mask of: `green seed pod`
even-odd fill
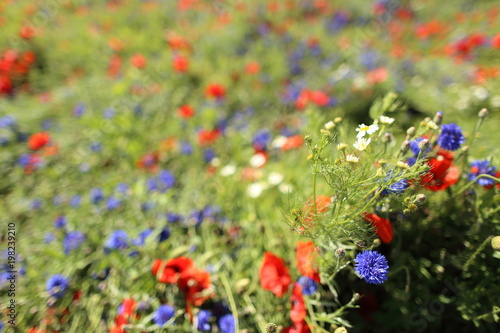
[[[346,328],[342,327],[337,328],[334,332],[335,333],[346,333],[348,332]]]

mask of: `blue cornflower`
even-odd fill
[[[170,212],[168,212],[167,215],[167,222],[172,223],[176,223],[181,221],[182,219],[182,215]]]
[[[90,190],[90,199],[92,204],[97,204],[103,200],[104,200],[104,194],[101,188],[95,187]]]
[[[211,162],[216,156],[216,155],[215,151],[211,148],[206,148],[204,151],[204,161],[207,163]]]
[[[404,192],[409,186],[408,181],[405,179],[403,179],[391,185],[387,188],[387,191],[394,194],[400,194]]]
[[[197,320],[197,327],[198,331],[205,332],[210,330],[211,328],[209,321],[212,316],[212,312],[208,310],[202,310],[198,313]]]
[[[161,242],[162,242],[166,240],[170,237],[170,231],[168,227],[164,227],[166,228],[163,228],[158,237],[158,241]]]
[[[58,274],[54,274],[56,275],[53,275],[47,280],[46,285],[46,289],[50,296],[54,297],[57,299],[59,299],[64,296],[64,295],[69,287],[69,280],[65,276]]]
[[[162,193],[171,188],[175,186],[176,182],[175,178],[172,172],[168,170],[161,170],[158,175],[157,180],[158,178],[158,184],[159,188]]]
[[[44,237],[44,242],[48,244],[55,240],[55,238],[56,238],[54,234],[50,232],[47,232]]]
[[[75,195],[70,199],[70,203],[71,207],[75,207],[74,208],[79,206],[81,201],[81,196],[79,195]]]
[[[112,196],[108,198],[106,202],[106,208],[109,210],[113,210],[119,208],[121,205],[121,201],[118,199]]]
[[[115,249],[115,250],[128,248],[128,244],[129,240],[128,234],[123,230],[115,230],[109,237],[106,241],[105,244],[105,250],[106,248],[109,252],[110,249]]]
[[[192,145],[188,142],[187,141],[183,141],[181,142],[180,143],[180,148],[181,154],[186,155],[190,155],[193,153],[194,149]]]
[[[53,204],[56,206],[58,206],[62,204],[64,198],[62,197],[64,196],[57,194],[59,195],[55,195],[53,199]]]
[[[92,144],[91,142],[90,148],[92,152],[98,152],[102,150],[102,143],[98,142],[93,142]]]
[[[79,231],[72,231],[67,233],[63,241],[63,245],[64,251],[66,255],[70,253],[71,251],[72,250],[77,248],[82,244],[85,239],[85,234]]]
[[[252,141],[253,147],[257,150],[262,151],[266,150],[267,147],[271,140],[271,133],[266,129],[262,129],[256,132],[254,136]]]
[[[471,171],[468,175],[468,181],[472,181],[481,174],[487,174],[495,177],[496,166],[490,164],[489,160],[475,160],[470,165],[471,169],[469,170]],[[482,186],[492,186],[495,182],[494,180],[485,177],[481,177],[475,182]]]
[[[441,125],[441,132],[439,136],[437,141],[438,145],[445,149],[453,151],[459,149],[461,145],[465,142],[465,138],[460,127],[453,123],[448,124]]]
[[[31,209],[33,210],[37,210],[42,208],[43,204],[41,200],[39,199],[34,199],[31,203]]]
[[[153,319],[153,322],[161,327],[162,327],[174,316],[175,312],[174,308],[172,306],[163,304],[165,305],[162,305],[155,311]]]
[[[63,215],[59,215],[54,221],[54,227],[58,229],[60,229],[64,228],[67,224],[67,218]]]
[[[73,110],[73,115],[78,118],[82,116],[84,114],[85,110],[85,106],[82,104],[80,103],[76,105]]]
[[[219,328],[222,333],[234,333],[235,331],[235,320],[232,314],[226,314],[219,318],[218,323]]]
[[[367,250],[362,252],[358,254],[354,260],[356,264],[355,270],[356,274],[369,283],[374,284],[381,284],[387,280],[388,276],[388,263],[385,257],[381,254],[376,251],[371,250]]]
[[[105,109],[103,113],[104,118],[109,119],[113,118],[115,114],[115,112],[114,108],[110,107],[109,107]]]
[[[132,240],[132,244],[136,246],[142,246],[144,245],[147,238],[148,237],[152,234],[153,230],[154,229],[148,228],[140,233],[138,237],[138,238]]]
[[[10,115],[6,115],[0,118],[0,128],[2,128],[13,127],[16,123],[16,121],[14,117]]]
[[[126,193],[128,191],[129,187],[127,184],[123,183],[119,183],[116,188],[116,192],[117,191],[120,193]]]
[[[20,155],[17,161],[17,162],[19,165],[19,166],[23,167],[27,166],[30,162],[31,158],[30,159],[30,154],[24,154]]]
[[[307,296],[310,295],[314,294],[317,290],[318,286],[316,282],[312,279],[306,276],[302,276],[298,279],[298,283],[302,288],[302,294]]]
[[[4,327],[4,324],[1,320],[0,322],[0,333],[2,332]]]

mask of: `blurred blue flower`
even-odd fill
[[[465,138],[460,127],[453,123],[448,124],[441,125],[441,132],[436,143],[443,148],[449,150],[454,151],[460,148],[461,145],[465,142]]]
[[[261,129],[255,133],[253,137],[252,143],[253,147],[257,150],[262,151],[266,150],[267,147],[271,140],[271,134],[269,130],[265,129]]]
[[[127,184],[123,183],[119,183],[116,188],[116,191],[120,193],[126,193],[128,191],[129,187]]]
[[[54,221],[54,227],[58,229],[64,228],[67,224],[67,218],[63,215],[59,215]]]
[[[216,155],[215,151],[211,148],[206,148],[204,151],[204,161],[207,163],[211,162],[216,156]]]
[[[109,250],[111,249],[115,250],[128,248],[128,244],[129,240],[128,234],[123,230],[116,230],[109,236],[105,243],[105,249]]]
[[[354,260],[356,264],[355,270],[356,274],[369,283],[374,284],[381,284],[387,280],[388,276],[388,271],[389,267],[386,258],[381,254],[376,251],[371,250],[367,250],[362,252],[358,254]]]
[[[148,228],[141,232],[137,238],[132,240],[132,244],[136,246],[142,246],[144,245],[147,238],[148,237],[152,234],[153,230],[154,229]]]
[[[306,276],[302,276],[298,279],[298,283],[302,288],[302,294],[307,296],[313,294],[317,291],[318,287],[317,282],[312,279]]]
[[[75,195],[70,199],[70,203],[71,207],[75,207],[74,208],[79,206],[81,201],[81,196],[79,195]]]
[[[166,323],[175,315],[175,311],[173,307],[169,305],[163,304],[165,305],[162,305],[155,311],[153,319],[153,322],[161,327],[165,326]]]
[[[53,275],[47,280],[46,285],[46,289],[50,296],[59,299],[64,296],[64,295],[69,287],[69,280],[65,276],[58,274],[54,274],[56,275]]]
[[[121,205],[121,201],[115,197],[111,196],[106,200],[106,208],[109,210],[114,210],[120,207]]]
[[[64,251],[66,255],[68,254],[74,249],[78,248],[84,242],[85,238],[85,234],[79,231],[71,231],[66,234],[66,235],[63,241],[63,245]]]
[[[0,117],[0,128],[2,128],[13,127],[15,124],[16,126],[16,121],[14,117],[10,115],[6,115],[2,117]]]
[[[73,115],[78,118],[82,116],[84,114],[85,110],[85,106],[81,103],[80,103],[76,105],[75,106],[73,110]]]
[[[219,318],[218,323],[219,328],[222,333],[234,333],[235,331],[235,320],[232,314],[226,314]]]
[[[172,223],[176,223],[181,221],[182,219],[182,215],[173,213],[172,212],[168,212],[167,215],[167,222]]]
[[[180,144],[180,148],[181,154],[186,155],[192,155],[194,150],[193,146],[188,142],[186,141],[181,141]]]
[[[114,108],[110,107],[109,107],[105,109],[103,113],[104,118],[109,119],[113,118],[115,114],[115,112]]]
[[[158,241],[161,242],[162,242],[166,240],[170,237],[170,231],[168,227],[164,227],[166,228],[163,228],[158,237]]]
[[[208,310],[202,310],[198,313],[197,320],[197,327],[198,331],[205,332],[210,330],[211,326],[209,322],[211,317],[212,317],[212,312]]]
[[[90,146],[91,151],[96,152],[98,152],[102,150],[102,143],[98,142],[92,142]]]
[[[101,188],[95,187],[90,190],[90,200],[92,204],[97,204],[102,201],[104,200],[104,194]]]
[[[490,165],[490,161],[486,160],[475,160],[470,165],[470,172],[468,175],[468,181],[472,181],[478,176],[482,174],[486,174],[488,175],[495,176],[496,172],[496,165]],[[484,177],[481,177],[475,182],[482,186],[491,186],[496,182],[492,179]]]
[[[44,242],[48,244],[52,242],[56,238],[54,234],[50,232],[47,232],[44,237]]]

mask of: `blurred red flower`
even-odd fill
[[[375,214],[368,213],[364,212],[363,215],[363,219],[371,224],[375,231],[378,236],[382,242],[387,244],[391,242],[393,238],[393,229],[392,225],[390,221]]]
[[[220,131],[217,129],[211,130],[207,130],[203,129],[198,132],[198,144],[201,146],[206,146],[214,143],[220,135]]]
[[[287,292],[290,285],[292,281],[288,270],[283,259],[274,255],[273,253],[269,252],[265,252],[264,259],[259,272],[261,285],[264,290],[268,290],[274,293],[276,296],[281,297]]]
[[[152,274],[157,278],[159,282],[164,283],[177,283],[180,278],[185,274],[189,274],[189,272],[194,266],[194,262],[189,258],[181,256],[177,258],[166,260],[168,261],[163,261],[159,259],[155,260],[152,267]]]
[[[304,241],[297,241],[296,258],[296,264],[298,269],[301,274],[310,278],[317,282],[320,282],[320,278],[317,265],[317,259],[319,255],[317,249],[312,241],[302,242]]]
[[[437,157],[429,159],[427,163],[430,167],[428,171],[424,176],[420,178],[421,185],[428,189],[432,191],[438,191],[443,190],[454,184],[458,182],[460,173],[458,168],[453,164],[453,159],[454,155],[453,153],[440,150]]]
[[[213,83],[208,85],[205,91],[205,95],[208,97],[215,98],[221,98],[225,96],[226,92],[226,91],[225,87],[218,83]]]
[[[145,68],[145,67],[147,63],[146,58],[141,54],[136,54],[134,55],[133,55],[130,61],[132,65],[133,66],[140,69]]]
[[[179,116],[183,118],[189,118],[193,117],[195,112],[193,107],[187,104],[186,104],[179,107],[178,112]]]
[[[49,134],[45,132],[40,132],[32,135],[30,137],[28,141],[28,146],[31,150],[35,150],[35,151],[39,150],[44,147],[49,143],[51,139]]]
[[[173,69],[177,72],[181,73],[186,72],[189,68],[189,60],[186,58],[182,56],[178,55],[176,55],[173,60]]]
[[[304,141],[301,135],[295,135],[287,138],[286,142],[281,146],[281,148],[283,151],[287,151],[298,148],[302,145]]]

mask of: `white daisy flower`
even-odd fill
[[[347,156],[346,154],[346,161],[352,163],[357,163],[359,162],[359,158],[353,155],[348,154]]]
[[[376,132],[379,128],[380,127],[376,124],[369,125],[369,126],[364,124],[360,124],[356,130],[358,132],[357,136],[358,140],[360,138],[362,138],[366,135],[364,134],[368,134],[370,135]]]
[[[283,180],[284,176],[281,174],[277,172],[271,172],[268,177],[268,183],[272,185],[276,185],[280,184]]]
[[[236,166],[232,165],[225,165],[220,171],[221,176],[226,177],[230,176],[236,173]]]
[[[366,150],[367,146],[370,144],[371,140],[372,139],[359,138],[357,142],[353,144],[353,147],[360,151],[362,151]]]
[[[391,124],[393,123],[395,119],[390,117],[385,116],[381,115],[383,116],[380,116],[380,122],[383,124]]]

